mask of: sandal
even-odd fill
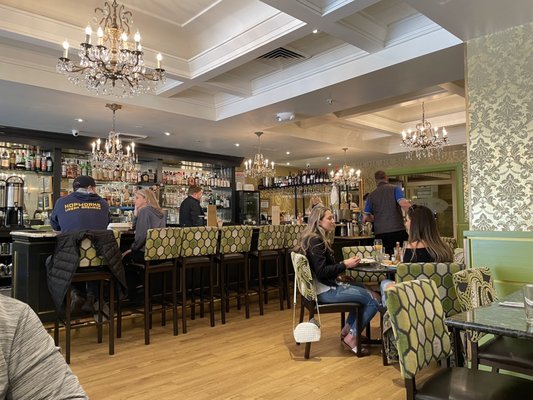
[[[357,346],[353,347],[353,348],[347,343],[343,341],[344,342],[342,342],[346,348],[350,350],[355,354],[357,355]],[[368,356],[370,353],[368,349],[363,347],[361,349],[361,356]]]

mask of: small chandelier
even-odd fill
[[[100,138],[91,144],[92,148],[92,152],[91,159],[93,166],[99,167],[103,169],[112,171],[116,170],[135,171],[137,168],[138,159],[135,150],[135,143],[133,142],[129,145],[125,147],[126,153],[124,150],[120,137],[120,133],[116,133],[115,126],[116,117],[115,115],[116,111],[122,109],[121,105],[115,103],[111,104],[107,103],[106,107],[112,110],[113,114],[113,126],[102,148],[102,142]]]
[[[425,112],[424,103],[422,103],[422,120],[416,124],[415,131],[411,131],[410,127],[407,131],[402,131],[402,145],[408,149],[408,158],[412,158],[412,152],[414,151],[418,160],[424,156],[429,157],[433,155],[434,150],[440,152],[443,146],[447,144],[448,140],[447,132],[445,128],[442,128],[442,133],[440,136],[438,127],[433,128],[430,122],[425,119]]]
[[[340,168],[336,170],[333,170],[330,172],[331,180],[333,184],[341,186],[356,187],[360,180],[361,170],[357,170],[347,165],[346,160],[346,152],[349,148],[345,147],[341,149],[344,151],[344,165]]]
[[[252,178],[259,179],[266,177],[273,177],[275,174],[274,162],[273,161],[269,163],[269,160],[264,158],[263,154],[261,152],[261,137],[264,132],[255,132],[255,134],[258,138],[259,143],[258,148],[258,153],[254,157],[252,162],[252,158],[244,162],[245,168],[245,175]]]
[[[69,43],[65,40],[63,44],[64,51],[56,66],[57,71],[65,75],[72,82],[98,94],[111,95],[118,97],[128,97],[154,91],[158,84],[164,81],[165,70],[161,68],[162,54],[157,54],[157,68],[152,70],[144,65],[140,33],[136,32],[133,37],[133,42],[128,41],[132,19],[132,12],[125,10],[124,5],[119,5],[113,0],[112,4],[106,1],[103,8],[95,8],[95,12],[101,15],[96,36],[97,44],[91,44],[93,30],[89,24],[85,29],[85,42],[81,43],[78,54],[80,58],[79,66],[68,58]]]

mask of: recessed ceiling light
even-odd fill
[[[329,163],[328,162],[328,166],[331,166],[333,164]]]
[[[326,156],[326,160],[330,160],[330,159],[329,155],[327,158]]]
[[[286,165],[290,165],[290,162],[287,162]]]
[[[170,136],[171,134],[171,133],[167,131],[167,132],[162,133],[167,136]]]
[[[318,33],[320,31],[317,29],[315,29],[311,32],[314,34]]]
[[[289,155],[291,154],[290,151],[287,151],[286,154]]]
[[[235,146],[238,147],[241,145],[239,143],[235,143]]]
[[[85,121],[81,118],[75,118],[75,121],[80,122],[80,123]]]

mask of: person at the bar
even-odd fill
[[[180,206],[179,217],[179,225],[183,227],[204,226],[204,217],[205,215],[200,204],[200,200],[202,196],[203,191],[201,187],[194,185],[189,187],[187,194],[189,195],[184,199]]]
[[[307,226],[301,235],[297,249],[307,256],[315,280],[318,299],[319,303],[339,303],[352,302],[361,304],[363,308],[361,315],[361,326],[366,326],[378,311],[378,302],[369,290],[361,286],[351,285],[337,285],[336,280],[339,274],[343,274],[346,270],[355,268],[360,262],[359,257],[352,257],[337,263],[334,258],[332,247],[327,235],[336,229],[333,213],[329,208],[318,206],[312,210]],[[343,343],[356,353],[359,345],[356,340],[357,324],[355,313],[350,313],[346,323],[341,332]],[[362,349],[363,354],[368,354],[368,349]]]

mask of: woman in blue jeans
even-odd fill
[[[319,303],[344,303],[349,302],[358,303],[363,306],[361,326],[366,326],[378,311],[378,302],[373,296],[370,291],[363,287],[343,284],[337,285],[336,280],[337,276],[344,273],[348,269],[354,269],[360,262],[359,257],[351,257],[336,264],[331,244],[327,238],[327,234],[334,231],[335,223],[332,211],[327,207],[317,206],[312,211],[309,217],[308,224],[300,238],[298,250],[307,255],[313,275]],[[341,332],[342,340],[353,352],[357,353],[357,348],[360,344],[356,342],[356,331],[357,327],[355,313],[350,313],[345,326]]]

